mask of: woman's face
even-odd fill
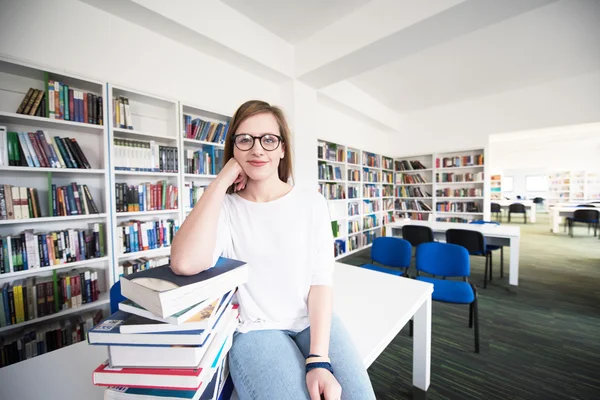
[[[239,125],[234,137],[234,156],[250,179],[257,180],[263,180],[268,178],[277,173],[279,162],[284,156],[284,144],[281,142],[278,123],[274,116],[271,113],[265,112],[250,117],[246,119]]]

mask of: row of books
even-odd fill
[[[483,197],[483,189],[479,188],[457,188],[453,189],[449,188],[443,189],[436,189],[436,197]]]
[[[449,168],[456,167],[479,166],[483,166],[484,162],[484,158],[483,153],[479,155],[473,155],[461,156],[438,158],[436,160],[436,168]]]
[[[83,314],[79,316],[66,319],[62,321],[56,321],[40,326],[38,326],[34,329],[22,331],[3,338],[0,348],[0,368],[42,355],[47,353],[82,341],[87,340],[87,332],[102,320],[103,316],[101,309],[93,312]]]
[[[43,233],[36,233],[32,230],[28,230],[16,235],[0,237],[0,244],[2,248],[0,255],[0,274],[9,273],[53,266],[64,265],[68,263],[98,258],[105,256],[105,227],[103,223],[92,223],[89,229],[69,229]]]
[[[4,185],[0,184],[0,220],[8,220],[34,218],[40,217],[42,216],[37,189],[33,188],[21,187],[6,184]]]
[[[349,164],[359,164],[359,153],[356,151],[352,150],[348,150],[347,153],[347,159]]]
[[[431,197],[430,193],[423,190],[422,188],[409,186],[400,186],[395,188],[395,197],[403,198],[408,197]]]
[[[398,218],[399,218],[424,221],[429,219],[429,214],[414,212],[397,212],[396,214]]]
[[[223,166],[224,154],[224,149],[216,149],[211,146],[205,146],[200,150],[195,151],[191,150],[186,150],[185,173],[200,175],[217,175],[221,170]]]
[[[440,212],[481,212],[481,208],[479,203],[470,201],[468,202],[440,202],[436,203],[436,210]]]
[[[386,157],[382,156],[382,167],[383,169],[392,170],[393,168],[393,159]]]
[[[392,184],[394,183],[393,176],[393,172],[389,171],[383,171],[383,173],[382,182],[385,184]]]
[[[16,112],[16,113],[21,114],[33,116],[47,117],[45,109],[46,104],[45,97],[45,91],[38,89],[30,88],[25,95]]]
[[[352,220],[348,221],[348,234],[350,234],[357,233],[361,231],[360,224],[358,220]]]
[[[119,264],[117,272],[118,277],[130,275],[137,272],[153,268],[169,265],[170,261],[170,256],[162,256],[160,257],[146,258],[146,257],[125,261]]]
[[[352,169],[348,169],[347,173],[348,181],[355,182],[360,182],[360,170]]]
[[[116,230],[116,246],[117,254],[122,254],[142,251],[160,248],[169,247],[173,240],[174,236],[179,228],[179,224],[178,220],[168,219],[167,220],[145,221],[138,221],[136,220],[123,222]]]
[[[334,257],[337,257],[341,255],[346,253],[346,244],[344,240],[339,240],[339,239],[334,241]]]
[[[184,138],[210,142],[220,144],[224,144],[227,132],[229,127],[229,123],[226,123],[203,120],[199,118],[192,119],[192,116],[184,114],[185,133]]]
[[[114,161],[116,170],[155,172],[178,172],[179,168],[178,163],[178,147],[158,145],[155,141],[145,141],[116,138],[114,140]]]
[[[390,223],[395,222],[395,220],[392,212],[391,212],[384,214],[382,218],[383,224],[384,225],[386,225]]]
[[[402,200],[396,199],[395,206],[395,210],[402,210],[407,211],[405,210],[416,211],[430,211],[432,210],[431,206],[422,201],[418,200]]]
[[[393,197],[394,195],[394,187],[390,185],[383,185],[382,188],[382,196],[385,197]]]
[[[337,162],[344,162],[344,150],[342,146],[338,147],[337,145],[331,143],[323,142],[319,142],[317,148],[317,155],[319,160],[327,160]]]
[[[381,189],[378,187],[374,185],[364,185],[363,188],[363,197],[368,198],[376,198],[381,197]]]
[[[427,184],[428,182],[419,174],[407,174],[397,173],[396,176],[396,184]]]
[[[381,210],[381,203],[378,201],[363,200],[363,214],[371,213],[376,212]]]
[[[389,198],[387,199],[383,199],[383,210],[385,211],[394,209],[394,200],[393,198]]]
[[[360,246],[360,235],[356,235],[354,236],[348,237],[347,241],[348,245],[348,251],[352,251],[358,249]]]
[[[328,164],[323,162],[319,162],[318,169],[318,179],[323,180],[337,180],[341,181],[343,180],[341,167]]]
[[[465,223],[469,222],[469,219],[462,217],[440,217],[436,218],[436,221],[441,222],[450,222],[461,223]]]
[[[478,182],[484,180],[484,172],[479,172],[477,173],[466,173],[462,174],[452,173],[436,173],[436,182],[440,183],[447,182]]]
[[[410,171],[415,170],[428,169],[427,168],[424,164],[417,160],[399,160],[395,161],[395,170],[398,171]]]
[[[0,166],[19,166],[53,168],[71,168],[90,169],[91,167],[85,155],[76,139],[67,137],[61,138],[58,136],[50,137],[45,131],[39,130],[35,132],[7,132],[5,127],[0,127],[0,150],[2,154]]]
[[[319,183],[318,185],[320,193],[325,196],[326,199],[331,200],[345,199],[346,197],[345,190],[342,184],[326,183]]]
[[[359,204],[356,202],[351,202],[349,203],[348,204],[348,216],[354,216],[359,215]]]
[[[362,155],[362,165],[371,167],[380,168],[379,157],[373,153],[363,152]]]
[[[98,272],[74,270],[70,272],[58,274],[54,271],[53,276],[42,278],[28,278],[5,283],[0,294],[0,326],[8,326],[54,314],[63,310],[79,307],[83,304],[91,303],[98,300],[99,296],[98,279]]]
[[[379,231],[375,230],[364,232],[362,234],[362,242],[364,246],[366,246],[372,243],[376,238],[380,236],[380,235]]]
[[[206,188],[206,185],[198,185],[193,182],[184,182],[183,203],[184,209],[187,210],[193,208],[203,194]]]
[[[368,229],[374,228],[379,226],[378,221],[376,215],[372,214],[373,215],[368,215],[363,217],[363,230]]]
[[[73,181],[70,185],[57,187],[54,183],[50,186],[49,199],[51,207],[51,216],[87,215],[92,214],[98,214],[99,212],[87,185],[79,185]],[[42,216],[38,212],[36,216]]]
[[[137,185],[129,185],[126,183],[115,183],[116,212],[137,212],[163,210],[174,210],[178,208],[178,185],[168,184],[166,180],[162,180],[154,184],[148,182]]]
[[[134,128],[132,115],[129,102],[129,99],[123,96],[118,97],[113,99],[113,127],[119,128],[133,130]]]
[[[108,360],[93,371],[92,378],[95,385],[107,387],[104,398],[110,399],[125,398],[134,399],[181,398],[197,400],[218,398],[228,374],[227,355],[231,345],[238,318],[238,307],[231,302],[237,287],[248,280],[248,268],[242,261],[221,258],[213,268],[191,276],[176,276],[168,265],[145,270],[120,278],[121,292],[126,299],[118,305],[118,311],[89,331],[88,341],[91,345],[107,347]]]
[[[363,180],[364,182],[368,182],[375,183],[382,182],[383,177],[381,171],[374,171],[367,169],[369,168],[364,168],[363,171]]]
[[[351,199],[355,199],[360,197],[359,188],[351,186],[349,186],[348,189],[348,198]]]

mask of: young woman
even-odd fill
[[[171,268],[178,274],[195,274],[213,266],[220,255],[246,261],[249,268],[249,281],[239,288],[236,296],[240,306],[240,321],[229,356],[230,373],[240,399],[295,400],[299,399],[326,400],[352,399],[366,400],[375,398],[368,376],[347,333],[338,319],[332,313],[333,238],[326,200],[317,191],[298,189],[287,182],[292,176],[292,152],[289,128],[281,110],[262,101],[248,101],[239,107],[231,121],[225,143],[224,168],[206,190],[179,230],[172,245]]]

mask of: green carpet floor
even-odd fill
[[[431,383],[428,399],[600,399],[600,241],[582,227],[575,229],[575,239],[563,233],[553,234],[549,232],[548,215],[539,215],[536,225],[512,223],[521,227],[520,279],[518,289],[508,288],[508,252],[505,248],[505,279],[499,279],[499,253],[494,253],[494,280],[483,290],[484,257],[471,257],[471,281],[478,286],[479,300],[481,353],[474,354],[473,332],[468,327],[468,306],[433,303]],[[368,370],[378,399],[411,399],[412,382],[412,342],[406,326]],[[360,265],[369,261],[369,249],[341,260],[346,264]]]

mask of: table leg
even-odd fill
[[[536,211],[537,205],[535,204],[534,203],[530,209],[530,222],[532,223],[536,223]]]
[[[414,317],[413,356],[413,389],[419,389],[426,392],[430,384],[431,341],[431,297],[428,297],[426,301],[422,304],[415,314]]]
[[[510,238],[510,250],[509,283],[512,285],[518,286],[519,270],[519,238]]]
[[[559,211],[555,209],[555,210],[552,211],[552,221],[551,219],[552,225],[552,232],[554,233],[558,233],[559,231],[559,224],[560,220]]]

